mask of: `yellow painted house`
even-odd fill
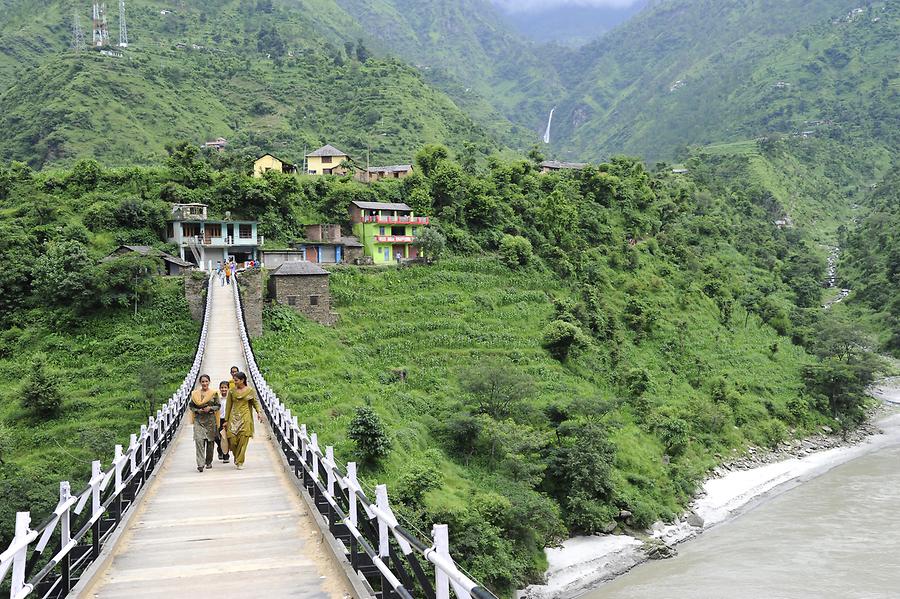
[[[296,166],[279,159],[273,155],[267,153],[257,159],[254,163],[254,169],[253,176],[260,179],[267,170],[274,170],[288,174],[296,172]]]
[[[307,174],[312,175],[331,175],[329,174],[341,175],[346,174],[347,169],[340,167],[342,162],[349,159],[348,155],[340,150],[330,145],[326,145],[306,155],[307,163]]]

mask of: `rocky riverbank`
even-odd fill
[[[867,423],[844,436],[824,426],[820,433],[806,439],[784,442],[773,451],[750,446],[745,455],[714,469],[686,513],[671,523],[656,522],[650,530],[629,534],[588,536],[569,539],[560,547],[545,549],[549,563],[546,584],[529,586],[521,595],[530,599],[570,599],[624,573],[647,560],[671,557],[677,553],[675,546],[761,502],[765,499],[821,474],[836,466],[892,443],[900,443],[900,410],[881,406]],[[900,395],[900,385],[882,382],[882,389],[873,389],[873,395]]]

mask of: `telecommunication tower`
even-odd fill
[[[86,46],[84,32],[81,26],[79,16],[76,10],[73,16],[72,43],[72,50],[77,53],[78,53],[86,49]]]
[[[109,43],[109,36],[106,12],[106,7],[105,3],[94,2],[93,7],[93,25],[92,44],[96,47],[101,47]]]
[[[119,0],[119,46],[124,48],[128,46],[128,37],[126,20],[125,15],[125,0]]]

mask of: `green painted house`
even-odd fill
[[[363,245],[365,255],[371,257],[376,264],[383,264],[402,259],[410,259],[419,257],[415,244],[418,227],[429,225],[429,217],[416,217],[410,207],[403,203],[388,203],[355,201],[350,204],[350,215],[354,234]]]

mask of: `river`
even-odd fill
[[[900,444],[895,443],[831,469],[826,473],[761,503],[754,509],[731,521],[713,528],[696,539],[680,545],[678,556],[668,560],[649,562],[585,595],[582,599],[714,599],[896,598],[900,596],[900,478]]]

